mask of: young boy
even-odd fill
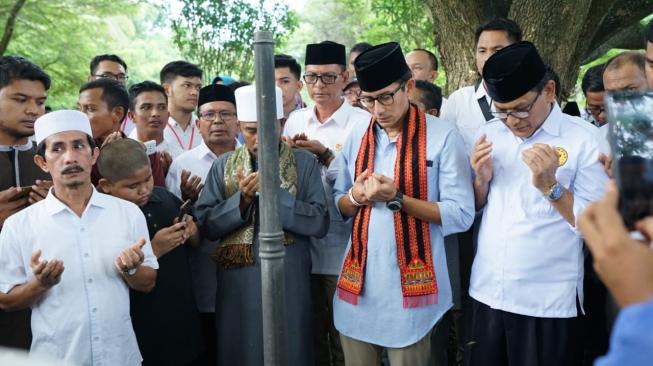
[[[192,289],[191,278],[186,243],[197,243],[199,239],[197,228],[191,217],[186,215],[180,223],[177,218],[182,203],[175,195],[160,187],[154,187],[149,160],[141,144],[131,139],[120,139],[106,145],[101,151],[97,164],[102,177],[99,183],[101,190],[106,193],[132,202],[139,206],[145,215],[150,235],[153,251],[159,262],[159,268],[156,286],[149,294],[131,292],[130,297],[132,322],[143,358],[143,365],[189,365],[201,351],[202,344],[199,317]]]

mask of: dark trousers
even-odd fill
[[[344,356],[338,331],[335,328],[333,321],[333,298],[337,285],[338,276],[332,275],[327,275],[313,274],[311,277],[311,286],[314,322],[314,340],[315,366],[340,366],[344,365]]]
[[[472,304],[472,328],[466,343],[465,356],[465,363],[469,366],[565,366],[578,366],[580,362],[578,318],[540,318],[516,314],[494,309],[471,298]]]
[[[582,318],[582,354],[583,360],[582,365],[587,366],[592,366],[597,358],[606,354],[608,349],[609,335],[606,314],[608,310],[606,307],[607,296],[607,292],[606,288],[598,277],[593,268],[593,260],[591,255],[588,251],[585,256],[584,293],[584,306],[585,314]]]
[[[31,344],[31,309],[25,309],[23,310],[7,312],[0,309],[0,346],[5,347],[14,348],[29,349]]]
[[[192,365],[195,366],[214,366],[217,364],[216,357],[216,346],[217,342],[216,335],[216,320],[215,313],[200,313],[200,322],[204,344],[203,351]]]

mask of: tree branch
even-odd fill
[[[8,46],[12,36],[16,20],[20,11],[24,4],[25,4],[26,0],[17,0],[10,12],[7,18],[4,31],[1,39],[0,40],[0,57],[4,54]]]
[[[597,31],[588,38],[589,44],[588,50],[592,50],[599,47],[605,43],[611,38],[615,36],[619,31],[637,22],[651,14],[651,10],[653,7],[653,0],[619,0],[613,2],[607,11],[593,13],[599,15],[594,23],[587,26],[594,26]]]
[[[584,57],[581,62],[582,65],[590,62],[605,54],[609,50],[614,48],[627,49],[640,49],[645,43],[645,38],[638,20],[635,24],[623,29],[608,39],[602,44],[590,50]]]

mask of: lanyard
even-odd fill
[[[175,137],[178,143],[182,150],[191,150],[192,148],[193,143],[194,139],[195,126],[192,126],[191,135],[191,137],[188,148],[184,148],[183,144],[179,136],[176,132],[173,126],[168,122],[168,126]]]

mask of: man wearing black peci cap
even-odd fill
[[[583,261],[581,237],[576,228],[576,220],[588,203],[601,197],[607,177],[598,159],[599,152],[596,140],[588,130],[595,128],[580,119],[563,114],[555,100],[555,84],[533,44],[528,42],[519,42],[497,51],[486,63],[483,69],[485,87],[494,104],[493,115],[499,119],[482,126],[470,160],[475,174],[474,185],[476,208],[484,210],[473,267],[469,292],[472,299],[472,325],[466,346],[466,361],[468,365],[574,365],[579,364],[577,317],[583,303]]]
[[[347,366],[380,364],[382,352],[386,348],[391,366],[428,364],[431,349],[430,336],[433,328],[452,305],[452,297],[444,249],[443,236],[468,229],[472,222],[474,214],[470,173],[462,139],[452,124],[429,115],[409,102],[409,95],[415,84],[398,43],[392,42],[376,46],[360,54],[354,63],[361,90],[361,102],[373,115],[371,122],[353,130],[342,151],[328,171],[335,172],[334,198],[341,216],[353,219],[353,228],[338,283],[337,295],[334,299],[334,317],[336,327],[340,333]]]
[[[335,42],[326,41],[319,43],[306,45],[306,65],[304,79],[306,83],[309,96],[315,103],[314,107],[304,108],[292,113],[284,126],[284,135],[290,143],[296,147],[306,149],[317,157],[321,164],[321,174],[323,186],[327,196],[331,196],[334,177],[326,175],[327,169],[335,156],[339,155],[347,137],[353,129],[369,124],[370,114],[361,109],[352,107],[342,96],[342,92],[348,82],[345,47]],[[341,216],[337,214],[333,201],[329,199],[330,224],[327,236],[319,239],[311,238],[311,253],[312,265],[311,286],[313,306],[314,326],[315,366],[343,365],[344,361],[338,333],[333,324],[333,310],[332,305],[340,266],[351,230],[351,224],[343,221]]]

